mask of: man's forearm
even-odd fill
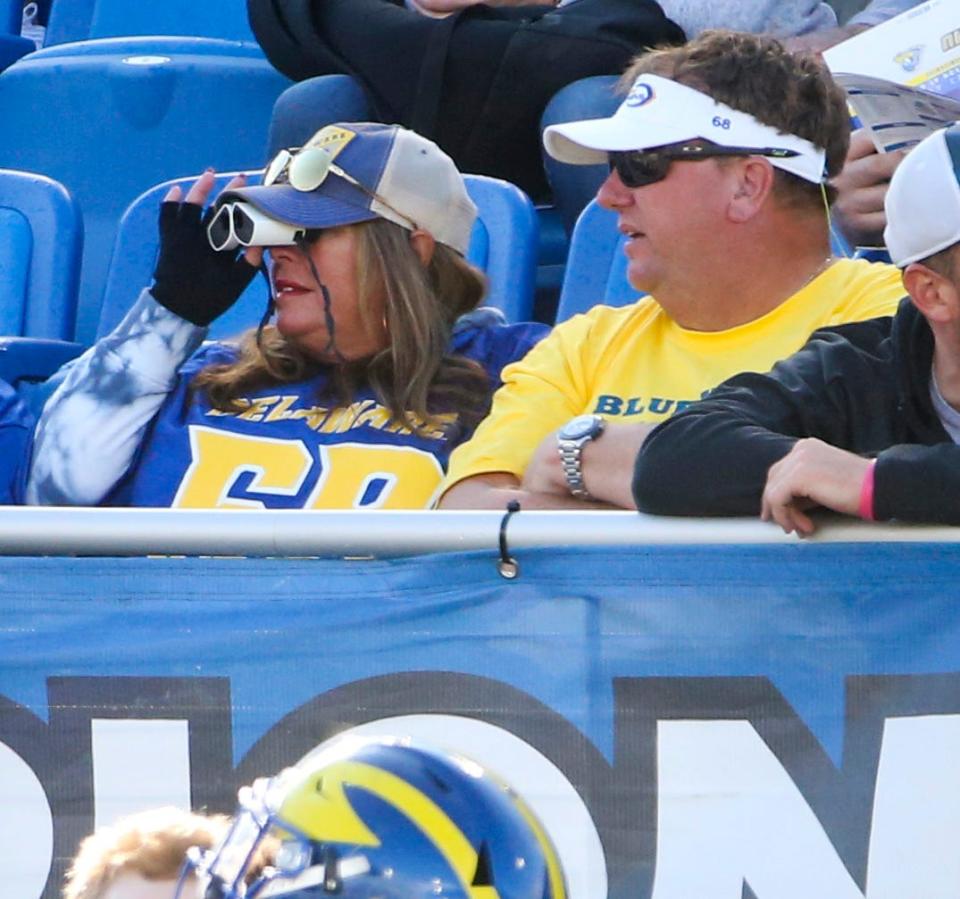
[[[505,510],[509,502],[518,501],[524,510],[584,510],[611,509],[616,507],[606,502],[587,502],[568,495],[531,490],[522,487],[519,481],[511,475],[498,473],[491,475],[479,475],[465,479],[452,486],[441,498],[438,508],[445,510]]]
[[[637,455],[647,436],[654,426],[646,424],[622,425],[609,425],[601,438],[592,442],[585,447],[583,455],[583,472],[586,489],[598,501],[616,508],[636,509],[632,488],[633,473]]]

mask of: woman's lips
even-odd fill
[[[308,292],[306,287],[296,282],[285,279],[277,279],[274,283],[274,290],[276,298],[294,296]]]

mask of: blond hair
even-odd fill
[[[411,245],[408,230],[391,222],[379,219],[354,225],[358,239],[357,270],[361,317],[370,320],[369,298],[375,289],[382,287],[386,294],[384,315],[389,344],[367,359],[331,364],[329,385],[322,398],[348,406],[361,384],[367,384],[394,419],[416,433],[436,426],[435,412],[457,411],[468,428],[476,424],[488,409],[489,389],[487,374],[478,362],[447,352],[455,319],[478,306],[487,288],[482,274],[449,247],[437,242],[428,266],[423,266]],[[203,392],[212,405],[223,412],[239,411],[242,392],[272,385],[297,382],[319,373],[324,366],[283,336],[274,326],[268,326],[258,335],[255,329],[242,336],[236,362],[204,368],[194,379],[191,386]]]
[[[166,807],[126,816],[112,825],[99,828],[82,841],[66,877],[63,899],[100,899],[114,880],[124,873],[133,873],[147,880],[175,880],[179,875],[189,848],[196,845],[205,850],[214,845],[225,833],[229,819],[223,815],[207,816],[172,807]]]

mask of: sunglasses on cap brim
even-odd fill
[[[265,186],[284,182],[302,193],[317,190],[332,173],[358,189],[402,220],[412,230],[416,230],[418,226],[415,221],[398,210],[379,194],[366,186],[334,162],[334,158],[327,148],[318,146],[309,146],[302,148],[283,149],[279,152],[265,169],[263,180]]]
[[[616,172],[625,187],[633,189],[656,183],[664,179],[674,161],[701,161],[709,158],[743,156],[760,156],[776,158],[788,158],[798,156],[798,151],[782,148],[766,147],[756,148],[723,146],[698,142],[663,146],[649,150],[621,151],[609,151],[610,170]]]

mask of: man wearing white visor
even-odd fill
[[[543,137],[548,153],[572,165],[608,162],[612,171],[598,192],[599,203],[617,213],[631,286],[648,295],[623,309],[599,306],[560,325],[522,360],[507,368],[491,412],[470,441],[453,453],[441,503],[444,508],[501,508],[515,498],[525,508],[635,507],[630,487],[635,455],[650,429],[686,407],[723,380],[741,371],[764,371],[800,347],[814,329],[891,314],[903,292],[895,267],[832,257],[828,206],[834,193],[827,180],[841,169],[850,137],[845,97],[815,57],[788,54],[776,40],[753,35],[714,31],[684,46],[640,55],[623,78],[627,96],[613,117],[551,126]]]
[[[715,390],[707,399],[658,428],[644,447],[636,467],[635,489],[641,510],[674,515],[762,515],[790,531],[808,535],[815,527],[808,511],[819,506],[867,519],[960,524],[960,303],[960,124],[934,133],[911,150],[893,176],[886,198],[886,243],[911,299],[902,303],[895,316],[819,332],[799,352],[780,363],[768,374],[740,375]]]

